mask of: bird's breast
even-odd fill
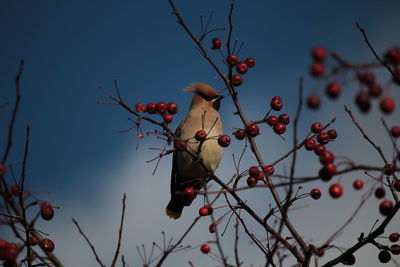
[[[199,156],[200,159],[209,171],[214,172],[218,166],[221,160],[223,152],[223,148],[218,144],[217,139],[222,133],[222,124],[218,112],[205,112],[202,110],[198,110],[195,112],[191,111],[180,126],[181,134],[181,139],[189,140],[187,150]],[[209,174],[188,152],[177,152],[177,168],[179,176],[186,179],[203,178]],[[196,141],[194,137],[197,131],[202,129],[208,133],[207,138],[199,148],[200,141]]]

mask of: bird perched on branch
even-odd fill
[[[212,174],[219,165],[223,152],[223,148],[218,144],[217,139],[222,133],[222,123],[218,112],[221,99],[224,97],[220,95],[209,85],[201,82],[190,85],[185,91],[194,93],[189,111],[185,118],[181,121],[177,128],[175,133],[179,140],[175,140],[175,151],[173,155],[173,160],[171,176],[171,199],[164,212],[171,218],[176,219],[180,217],[184,206],[189,206],[192,202],[196,195],[195,191],[204,186],[207,178]]]

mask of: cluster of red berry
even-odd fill
[[[288,125],[290,121],[290,118],[288,114],[281,114],[277,117],[273,115],[267,116],[266,120],[265,120],[268,125],[271,126],[276,134],[280,135],[286,132],[286,125]],[[246,136],[250,138],[255,137],[260,134],[260,130],[257,124],[251,123],[244,129],[237,129],[233,134],[238,140],[242,140],[246,138]],[[271,100],[270,106],[272,110],[278,111],[282,109],[283,105],[282,98],[278,96],[274,96]]]
[[[383,92],[382,88],[376,81],[374,73],[370,72],[365,72],[358,75],[357,77],[361,85],[367,86],[368,90],[367,91],[362,89],[356,94],[355,102],[359,109],[364,113],[369,111],[371,105],[370,98],[377,98],[381,96]],[[386,96],[381,98],[379,106],[381,111],[385,114],[389,114],[393,112],[395,107],[394,100],[390,96]]]
[[[21,247],[15,243],[10,243],[3,239],[0,239],[0,260],[3,261],[4,266],[17,266],[16,261],[20,252],[23,247]],[[44,250],[51,253],[54,249],[54,243],[50,239],[42,238],[38,235],[30,235],[29,242],[30,246],[34,246],[38,245]],[[31,261],[31,262],[35,260],[35,255],[31,254],[27,260]]]
[[[10,243],[0,238],[0,260],[3,260],[5,266],[16,266],[16,260],[22,248],[15,243]],[[53,241],[49,239],[45,238],[41,238],[40,233],[35,230],[31,230],[30,234],[29,241],[30,246],[34,246],[38,245],[44,250],[48,252],[52,252],[55,247]],[[54,210],[52,205],[48,202],[42,202],[40,206],[40,215],[42,219],[47,220],[51,220],[54,216]],[[21,193],[21,187],[18,185],[13,185],[10,189],[11,194],[15,197],[19,197]],[[0,164],[0,176],[4,177],[6,173],[6,169],[4,165]],[[35,256],[33,253],[28,260],[33,261]]]
[[[245,129],[238,129],[232,134],[239,140],[243,140],[247,136],[250,138],[255,137],[260,134],[260,130],[257,124],[251,123],[253,124],[249,124]]]
[[[319,172],[319,177],[324,181],[329,181],[337,171],[336,165],[334,163],[335,157],[334,153],[326,149],[326,145],[330,142],[337,138],[337,133],[335,129],[331,129],[324,133],[324,127],[320,122],[316,122],[311,125],[311,132],[316,134],[316,141],[312,138],[307,139],[304,144],[305,149],[309,151],[314,151],[315,154],[319,156],[320,163],[323,165]],[[338,198],[342,196],[343,192],[343,187],[339,183],[331,184],[329,191],[330,195],[334,198]],[[313,189],[310,193],[311,197],[315,199],[319,199],[321,195],[320,191],[317,189]]]
[[[271,165],[266,165],[261,170],[256,166],[251,166],[248,170],[249,177],[248,177],[246,181],[249,187],[254,187],[257,183],[265,178],[265,176],[269,176],[273,175],[274,171],[274,167]]]
[[[360,72],[358,69],[356,77],[361,86],[366,86],[367,90],[361,88],[355,96],[355,102],[359,110],[365,113],[369,111],[371,106],[371,98],[376,98],[381,97],[383,93],[383,89],[376,81],[374,73],[370,72]],[[324,63],[327,58],[328,52],[324,47],[316,46],[311,51],[311,55],[314,62],[313,63],[310,68],[310,73],[313,77],[318,78],[325,76],[325,67]],[[393,65],[394,69],[392,79],[396,84],[400,85],[400,70],[398,67],[400,64],[400,50],[396,47],[388,50],[385,54],[385,63]],[[335,100],[340,94],[342,90],[342,86],[340,82],[336,80],[331,80],[325,88],[325,92],[328,97]],[[380,100],[379,108],[385,114],[389,114],[393,112],[395,108],[395,101],[389,96],[383,96]],[[309,108],[314,110],[320,107],[321,100],[319,95],[315,93],[310,93],[307,99],[307,104]],[[336,73],[339,68],[334,68]]]
[[[286,132],[286,125],[288,125],[290,121],[290,118],[288,114],[282,113],[284,114],[281,114],[277,117],[273,115],[268,116],[266,121],[269,126],[271,126],[276,134],[280,135]],[[270,105],[272,110],[278,111],[282,109],[283,105],[282,98],[278,96],[276,96],[272,98]]]
[[[156,103],[151,102],[146,105],[143,103],[139,103],[135,104],[136,112],[146,112],[150,114],[160,114],[163,118],[164,122],[168,124],[168,123],[172,122],[173,118],[173,116],[172,115],[177,113],[178,111],[178,106],[177,104],[173,102],[169,102],[168,104],[164,102],[160,102]]]
[[[234,54],[231,54],[227,56],[226,61],[230,67],[231,67],[235,66],[237,74],[238,73],[240,73],[232,76],[232,81],[231,81],[234,86],[238,86],[242,84],[243,82],[243,77],[239,74],[244,74],[247,73],[248,69],[254,67],[256,63],[255,59],[253,58],[248,58],[244,61],[239,61],[238,57]]]
[[[378,255],[378,258],[380,262],[385,263],[389,262],[391,259],[391,254],[386,250],[381,250]],[[399,241],[400,237],[400,235],[397,233],[391,233],[388,238],[390,242],[394,243]],[[390,245],[390,250],[393,255],[399,255],[400,253],[400,245],[394,244],[391,247]]]
[[[310,68],[310,72],[312,76],[317,77],[322,77],[325,73],[325,67],[323,63],[325,60],[327,56],[327,52],[325,48],[320,46],[316,46],[311,50],[311,54],[312,58],[314,61]]]
[[[254,58],[247,58],[243,61],[239,61],[238,55],[234,54],[229,54],[226,58],[226,62],[230,68],[235,67],[237,74],[232,75],[231,82],[234,86],[238,86],[242,84],[243,82],[243,77],[239,74],[243,74],[247,73],[248,69],[253,67],[257,64]],[[220,38],[213,38],[212,41],[212,45],[211,49],[215,50],[219,50],[222,46],[222,42]]]

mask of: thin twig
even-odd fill
[[[24,62],[23,58],[20,62],[19,70],[15,79],[16,87],[16,101],[13,110],[8,130],[7,145],[4,153],[2,159],[2,165],[4,165],[7,160],[11,146],[12,146],[12,140],[14,125],[19,107],[21,97],[20,92],[20,80],[24,66]]]
[[[90,247],[95,257],[97,262],[98,262],[100,266],[105,267],[107,266],[105,265],[104,265],[97,254],[94,246],[89,239],[84,233],[78,223],[73,217],[72,220],[74,224],[75,224],[78,229],[79,232],[84,238]]]
[[[382,158],[385,164],[389,163],[388,162],[386,158],[383,153],[382,149],[372,141],[364,131],[356,120],[352,113],[350,109],[345,105],[344,107],[346,112],[348,113],[351,118],[353,122],[359,130],[363,136],[378,152]]]
[[[356,26],[361,32],[363,36],[366,43],[374,55],[381,64],[386,68],[387,68],[390,73],[394,76],[394,73],[392,69],[380,58],[371,44],[368,39],[365,30],[356,22],[355,24]]]
[[[119,231],[117,246],[114,256],[114,258],[112,262],[111,267],[114,267],[117,261],[121,244],[121,240],[122,236],[124,219],[126,206],[126,194],[124,193],[122,201],[122,212],[120,224]]]

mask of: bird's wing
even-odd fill
[[[171,176],[171,186],[170,190],[171,194],[171,197],[173,197],[174,193],[178,186],[178,182],[177,165],[177,151],[173,152],[173,158]],[[176,137],[179,138],[181,137],[181,129],[178,125],[178,127],[175,132]]]
[[[165,210],[165,214],[171,218],[175,219],[180,218],[183,207],[182,200],[182,196],[175,193],[180,188],[179,181],[177,166],[177,151],[173,152],[173,158],[171,176],[170,192],[171,196],[170,202],[168,204]],[[175,132],[176,138],[180,138],[181,134],[181,130],[179,126]]]

